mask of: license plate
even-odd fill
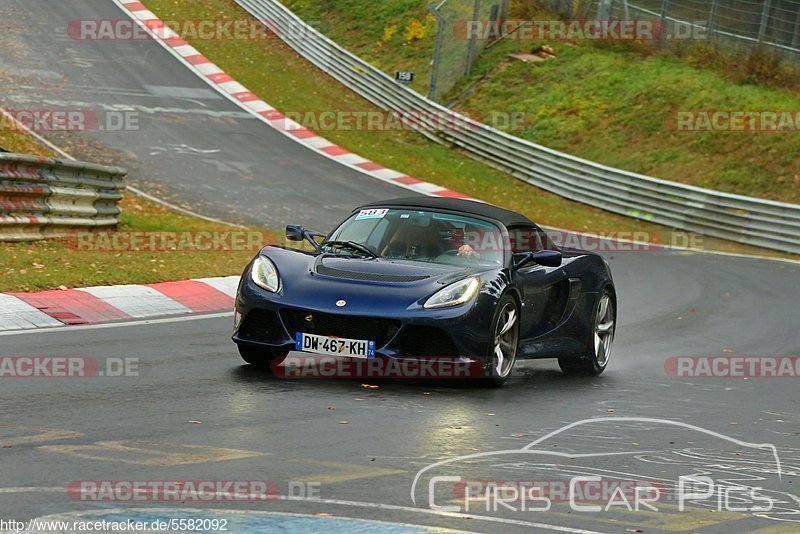
[[[375,342],[366,340],[358,340],[316,335],[299,332],[296,333],[295,344],[296,350],[320,354],[359,358],[375,358]]]

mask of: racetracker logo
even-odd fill
[[[483,363],[466,361],[455,358],[451,361],[441,359],[421,358],[410,359],[406,358],[399,359],[379,357],[369,359],[361,358],[348,358],[336,356],[312,355],[292,352],[282,360],[275,360],[272,365],[273,375],[285,378],[356,378],[360,379],[373,378],[414,379],[460,379],[485,377]]]
[[[800,131],[800,111],[794,110],[764,110],[760,111],[744,110],[694,110],[690,111],[675,111],[666,116],[666,124],[669,129],[690,132],[737,132],[760,133],[787,133]]]
[[[67,492],[70,499],[83,502],[211,502],[262,501],[279,499],[281,493],[281,487],[277,482],[264,480],[244,480],[232,481],[228,480],[142,481],[120,480],[122,481],[72,481],[67,487]],[[314,483],[317,495],[319,483]],[[290,494],[296,492],[296,488],[291,488]],[[309,483],[300,483],[305,487]],[[299,483],[289,483],[295,486]]]
[[[325,111],[288,111],[283,113],[283,119],[277,119],[279,125],[283,121],[283,129],[292,130],[299,126],[316,132],[337,131],[409,131],[458,132],[479,130],[484,124],[507,131],[521,129],[525,126],[527,114],[522,112],[496,110],[483,112],[461,110],[457,113],[449,111],[414,110],[388,111],[376,111],[355,110],[349,111],[327,110]]]
[[[549,230],[542,232],[523,230],[510,231],[507,238],[498,231],[476,230],[461,231],[456,229],[451,236],[451,247],[456,248],[466,245],[479,254],[501,251],[515,252],[550,248],[554,245],[560,248],[597,252],[646,252],[660,250],[667,248],[690,248],[699,249],[703,247],[703,236],[684,232],[669,231],[660,233],[641,231],[615,231],[588,233],[577,233],[558,230]]]
[[[681,40],[698,40],[707,38],[707,29],[702,24],[677,24],[672,27],[667,27],[658,19],[646,19],[626,20],[622,19],[606,20],[595,19],[579,20],[562,20],[558,19],[544,20],[485,20],[460,19],[453,26],[454,35],[459,39],[491,42],[496,40],[537,41],[656,41],[664,39]]]
[[[85,356],[0,356],[0,379],[11,378],[31,379],[36,378],[77,378],[138,376],[139,364],[139,358],[108,358],[101,360]]]
[[[136,131],[140,130],[139,113],[135,111],[106,111],[100,114],[90,110],[72,109],[17,109],[0,113],[0,131],[22,131],[29,130],[35,132],[83,132],[104,131],[108,132],[121,131]]]
[[[217,41],[228,40],[254,41],[267,39],[269,33],[277,33],[279,27],[270,21],[261,22],[255,19],[229,20],[224,21],[207,19],[171,21],[152,21],[140,22],[130,19],[76,19],[69,22],[67,29],[67,35],[74,40],[111,41],[131,41],[151,39],[150,32],[158,32],[162,35],[166,28],[185,39]]]
[[[668,358],[663,368],[668,376],[681,378],[800,378],[800,356],[676,356]]]
[[[262,232],[254,231],[200,231],[194,232],[146,231],[129,232],[125,231],[113,232],[100,231],[96,232],[79,232],[64,239],[69,248],[78,251],[113,252],[143,252],[147,253],[176,251],[187,252],[205,252],[209,251],[226,252],[249,251],[256,252],[270,242],[270,235]]]

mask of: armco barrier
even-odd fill
[[[30,241],[63,236],[74,230],[101,227],[106,228],[118,225],[120,209],[117,204],[122,197],[121,192],[125,187],[123,179],[126,174],[124,169],[74,161],[69,161],[8,153],[0,153],[0,241]]]
[[[346,50],[305,23],[277,0],[235,0],[302,56],[358,94],[383,109],[399,112],[429,113],[433,118],[452,115],[452,122],[471,125],[449,130],[435,130],[444,121],[421,119],[437,137],[481,160],[533,185],[569,199],[625,215],[684,230],[767,248],[800,254],[800,205],[784,203],[725,193],[662,180],[609,167],[552,150],[463,117],[415,92]]]

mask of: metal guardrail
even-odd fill
[[[123,179],[127,172],[121,168],[74,161],[70,161],[8,153],[0,153],[0,241],[33,241],[53,237],[62,237],[74,231],[113,227],[119,224],[121,192],[125,187]]]
[[[466,153],[533,185],[569,199],[617,213],[668,226],[746,244],[793,253],[800,253],[800,205],[777,202],[699,188],[624,171],[558,152],[503,132],[460,115],[395,82],[391,77],[341,47],[308,25],[277,0],[235,0],[244,8],[262,22],[302,56],[358,94],[383,109],[409,114],[430,113],[430,122],[422,115],[420,122],[437,137],[461,149]],[[466,126],[441,131],[442,115],[452,116],[452,121]]]

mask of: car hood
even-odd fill
[[[446,285],[474,274],[479,274],[479,270],[461,267],[382,258],[370,259],[311,254],[301,251],[272,246],[262,249],[261,254],[271,259],[275,264],[281,279],[283,297],[288,304],[315,308],[322,304],[326,308],[340,300],[347,301],[347,311],[351,313],[360,310],[367,311],[378,305],[403,308],[413,307]]]

